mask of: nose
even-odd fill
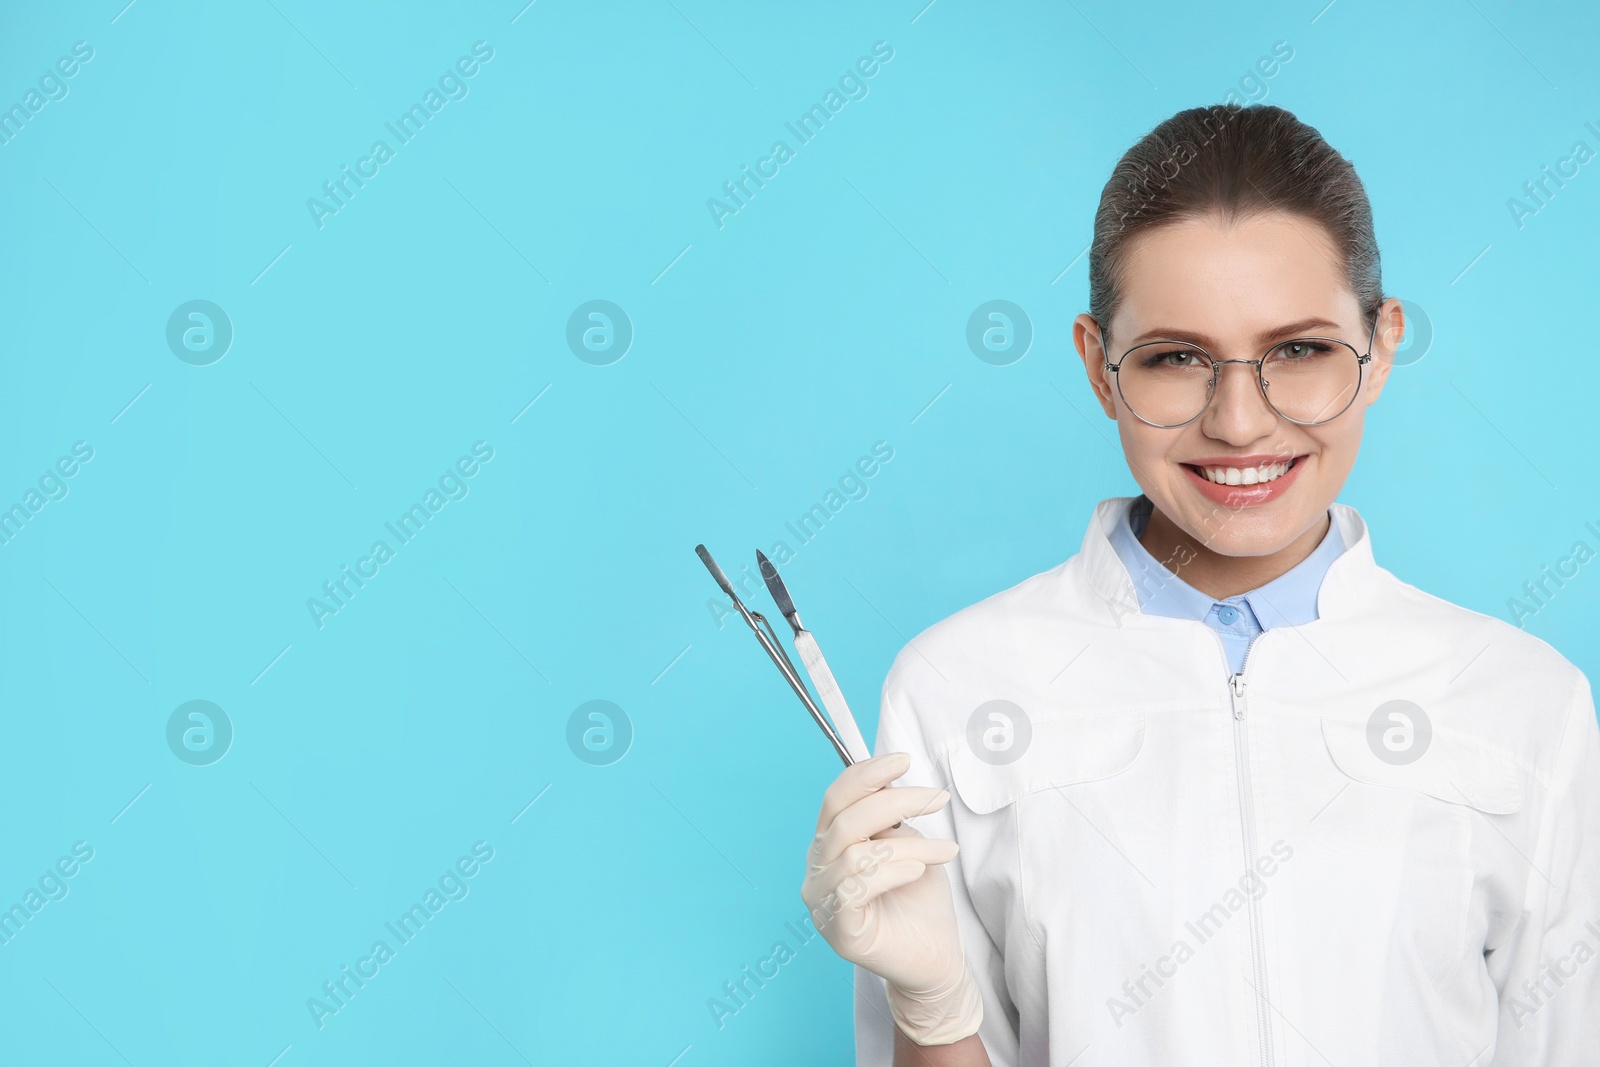
[[[1271,431],[1280,417],[1267,402],[1260,387],[1257,366],[1250,361],[1229,360],[1217,362],[1214,393],[1201,421],[1204,432],[1210,437],[1242,445],[1258,439]]]

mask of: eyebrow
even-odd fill
[[[1154,340],[1175,340],[1203,347],[1217,347],[1215,340],[1199,332],[1175,328],[1158,327],[1144,332],[1130,342],[1130,347]],[[1258,334],[1255,340],[1258,347],[1276,338],[1303,333],[1308,330],[1325,328],[1335,330],[1341,329],[1340,325],[1323,318],[1315,316],[1271,328]]]

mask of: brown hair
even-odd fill
[[[1089,256],[1090,313],[1108,337],[1110,319],[1117,309],[1129,239],[1156,226],[1219,212],[1229,221],[1274,209],[1297,214],[1323,225],[1342,259],[1348,284],[1356,296],[1366,331],[1372,328],[1383,299],[1380,261],[1367,194],[1351,163],[1329,145],[1318,131],[1279,106],[1227,104],[1184,109],[1159,124],[1123,155],[1101,193]]]

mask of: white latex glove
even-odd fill
[[[967,967],[944,865],[959,852],[956,842],[927,838],[906,824],[892,830],[895,822],[934,811],[950,800],[948,791],[927,787],[887,787],[910,768],[909,754],[890,753],[847,767],[826,790],[801,892],[818,930],[840,956],[886,979],[889,1008],[899,1028],[920,1045],[949,1044],[977,1032],[982,1018],[982,995]]]

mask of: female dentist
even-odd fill
[[[1600,1064],[1600,733],[1586,676],[1539,638],[1406,584],[1376,563],[1369,528],[1354,508],[1335,502],[1357,456],[1366,408],[1378,399],[1405,325],[1400,302],[1383,296],[1369,203],[1354,169],[1312,129],[1278,106],[1186,109],[1156,127],[1121,159],[1101,196],[1089,261],[1091,313],[1077,316],[1073,339],[1142,493],[1099,503],[1075,556],[932,625],[900,651],[884,681],[875,758],[846,769],[825,793],[801,891],[821,934],[855,970],[858,1067],[955,1064],[1033,1067],[1172,1065],[1521,1067]]]

